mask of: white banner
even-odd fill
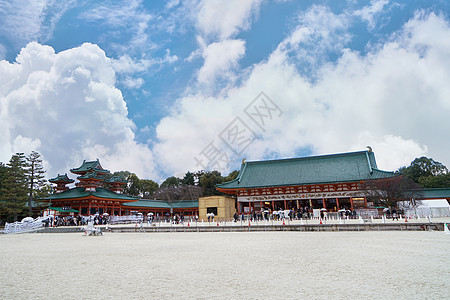
[[[288,194],[272,195],[250,196],[238,196],[238,202],[248,202],[271,201],[276,201],[304,199],[306,200],[309,199],[335,198],[348,198],[352,197],[354,198],[359,197],[363,197],[366,195],[364,191],[344,191],[340,192],[327,192],[296,194]]]

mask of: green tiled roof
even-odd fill
[[[136,207],[155,208],[165,208],[170,209],[171,207],[176,208],[198,208],[198,200],[181,201],[177,201],[171,202],[163,200],[156,200],[140,199],[140,200],[133,202],[123,203],[124,206]]]
[[[56,183],[60,182],[67,183],[72,183],[75,181],[72,179],[68,178],[67,174],[62,175],[58,174],[58,176],[54,178],[48,180],[49,182]]]
[[[93,170],[103,174],[108,173],[110,173],[109,170],[106,170],[102,168],[98,159],[95,161],[86,161],[84,160],[81,166],[77,168],[70,169],[71,172],[73,173],[80,174]]]
[[[77,187],[60,193],[53,194],[48,197],[44,198],[49,200],[68,199],[81,198],[89,196],[93,196],[101,198],[109,199],[126,200],[136,200],[139,198],[127,195],[115,193],[107,189],[99,187],[94,191],[87,191],[82,187]]]
[[[417,198],[420,199],[450,199],[450,188],[427,188],[417,191]]]
[[[386,178],[397,176],[394,172],[388,172],[377,169],[374,153],[370,151],[355,152],[326,155],[274,160],[244,162],[241,167],[240,173],[236,179],[228,182],[216,185],[220,189],[232,189],[303,185],[324,183],[353,182],[362,180]]]
[[[83,175],[78,177],[78,179],[93,179],[102,180],[105,178],[99,174],[95,171],[88,171],[87,173]]]
[[[119,176],[114,176],[109,179],[105,180],[106,183],[115,183],[117,182],[125,184],[127,183],[127,180],[126,180]]]
[[[188,201],[175,201],[168,205],[170,205],[174,208],[198,208],[199,203],[198,200],[192,200]]]

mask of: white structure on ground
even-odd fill
[[[30,217],[26,217],[28,218],[24,218],[21,222],[7,223],[5,224],[4,233],[6,234],[31,232],[45,228],[44,227],[44,221],[43,223],[44,218],[40,217],[34,219]]]

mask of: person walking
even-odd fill
[[[392,220],[396,219],[397,221],[399,220],[398,216],[397,211],[394,207],[392,210]]]

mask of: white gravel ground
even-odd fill
[[[440,232],[254,232],[250,233],[233,232],[231,233],[106,233],[102,236],[84,237],[83,233],[0,235],[0,299],[6,299],[201,299],[450,299],[450,236]]]

